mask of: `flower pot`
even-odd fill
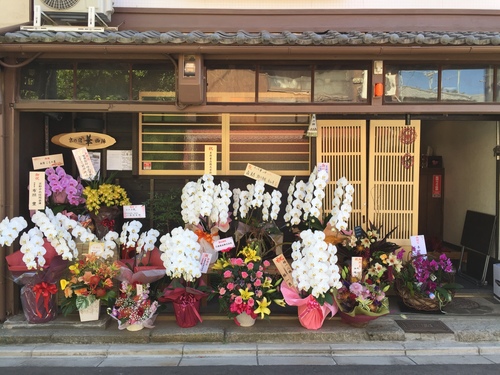
[[[195,299],[193,295],[189,294],[185,294],[184,298],[179,298],[177,302],[173,302],[173,305],[177,324],[183,328],[187,328],[195,326],[198,322],[202,321],[199,312],[200,305],[200,301]]]
[[[339,310],[339,315],[342,321],[343,322],[351,326],[359,328],[365,327],[369,322],[376,319],[385,314],[377,315],[354,314],[345,313],[345,312]]]
[[[250,327],[254,325],[256,320],[256,318],[253,318],[250,314],[249,316],[246,312],[242,312],[242,313],[238,315],[234,318],[236,324],[242,327]]]
[[[99,319],[100,309],[100,300],[96,299],[93,303],[88,306],[87,308],[79,309],[79,313],[81,322],[94,321],[98,320]]]
[[[126,329],[129,331],[138,331],[143,329],[144,327],[145,326],[141,323],[135,323],[127,326]]]
[[[98,214],[91,212],[90,215],[94,222],[96,235],[101,240],[109,231],[114,230],[115,226],[115,220],[120,216],[121,212],[120,207],[114,206],[110,207],[100,207]]]
[[[54,320],[57,316],[57,287],[53,284],[42,282],[35,285],[26,285],[21,288],[21,301],[23,310],[26,320],[30,323],[45,323]]]
[[[312,295],[309,295],[305,304],[298,306],[298,315],[299,321],[302,326],[307,329],[314,330],[321,328],[329,312],[328,306],[321,306]]]

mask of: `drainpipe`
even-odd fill
[[[4,101],[5,99],[2,94],[4,90],[0,90],[0,157],[0,221],[6,216],[5,202],[6,200],[5,193],[6,189],[5,174],[6,152],[5,131],[5,112]],[[6,296],[7,292],[5,279],[7,271],[6,266],[5,253],[3,249],[0,252],[0,323],[6,320]],[[0,87],[4,87],[4,75],[3,70],[0,70]]]
[[[495,235],[495,259],[499,259],[500,256],[499,251],[499,241],[500,229],[499,225],[500,221],[499,219],[500,215],[500,121],[496,121],[496,146],[494,149],[494,155],[496,159],[496,201],[495,214],[496,218]]]

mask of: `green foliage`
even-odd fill
[[[174,228],[183,224],[181,213],[181,189],[172,187],[163,193],[155,193],[154,197],[149,199],[144,203],[146,207],[147,217],[152,221],[152,227],[158,230],[162,234],[169,233]]]

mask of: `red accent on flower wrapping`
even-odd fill
[[[110,231],[114,230],[115,222],[115,220],[113,220],[106,218],[101,221],[101,225],[102,225],[108,229]]]
[[[38,308],[38,303],[41,296],[44,300],[44,306],[46,311],[49,311],[49,306],[50,296],[57,293],[57,288],[55,284],[45,283],[47,282],[42,282],[38,284],[36,284],[33,288],[34,293],[35,291],[36,297],[36,301],[37,305],[36,309],[36,313],[41,319],[42,315]]]

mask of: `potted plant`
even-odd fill
[[[443,252],[436,260],[429,255],[416,253],[411,257],[409,261],[405,262],[401,270],[396,276],[396,285],[398,294],[400,295],[405,305],[416,310],[431,311],[440,311],[445,306],[452,301],[456,290],[462,288],[462,285],[454,282],[455,271],[451,261]],[[404,255],[401,251],[400,258]]]
[[[171,232],[161,237],[159,249],[162,253],[161,256],[165,269],[166,275],[172,279],[171,283],[165,289],[163,294],[159,299],[160,302],[172,302],[174,309],[177,324],[184,328],[191,327],[202,321],[199,311],[201,299],[207,296],[207,289],[200,280],[201,276],[201,257],[200,246],[197,235],[189,229],[185,229],[181,227],[176,227]]]
[[[45,190],[46,204],[56,213],[66,210],[77,211],[83,211],[84,207],[85,199],[82,195],[83,191],[83,186],[79,177],[76,179],[67,173],[61,166],[47,168],[45,171],[46,178],[45,183]]]
[[[227,182],[223,181],[216,185],[213,176],[209,174],[205,174],[195,182],[193,181],[188,182],[182,189],[181,202],[181,215],[186,227],[194,232],[198,237],[202,253],[206,253],[211,255],[210,264],[216,261],[218,254],[214,249],[213,242],[220,239],[220,232],[227,232],[230,226],[229,209],[230,199],[232,195]]]
[[[99,239],[103,238],[107,232],[114,230],[115,226],[115,221],[121,212],[120,207],[131,204],[130,200],[125,189],[119,185],[111,183],[112,177],[104,181],[98,178],[92,181],[89,185],[85,187],[82,193],[86,200],[85,205],[91,216],[95,225],[96,234]]]
[[[222,257],[214,264],[213,269],[221,276],[221,281],[212,293],[209,298],[217,298],[221,309],[240,326],[252,326],[259,315],[261,319],[268,318],[271,313],[270,307],[273,303],[283,307],[285,304],[280,291],[281,278],[278,279],[267,271],[270,262],[261,258],[258,243],[254,242],[247,245],[233,258]]]
[[[101,301],[107,304],[110,300],[115,298],[116,294],[113,288],[113,278],[118,275],[119,267],[116,262],[102,258],[93,253],[89,253],[70,265],[69,268],[70,275],[69,279],[61,279],[60,284],[61,288],[64,292],[65,299],[61,306],[62,311],[65,316],[74,311],[79,310],[81,321],[97,320],[99,316],[100,306]]]
[[[336,246],[325,242],[325,235],[323,231],[307,229],[300,233],[300,239],[292,244],[292,276],[293,288],[285,284],[281,289],[286,302],[288,305],[298,306],[298,315],[301,325],[308,329],[319,329],[329,313],[336,315],[337,307],[333,300],[333,290],[341,287],[339,268],[337,264]]]
[[[38,211],[33,214],[31,219],[35,226],[28,231],[21,234],[19,241],[20,249],[12,254],[6,256],[7,263],[16,283],[23,285],[21,289],[21,300],[23,307],[23,311],[28,322],[33,323],[43,323],[54,319],[57,315],[57,283],[67,270],[68,263],[74,259],[78,253],[75,238],[83,242],[92,240],[96,237],[78,222],[60,213],[55,215],[50,208],[46,208],[44,212]],[[24,219],[14,220],[4,220],[0,226],[1,243],[10,244],[20,231],[28,225]]]
[[[234,236],[237,244],[235,248],[240,249],[251,243],[258,243],[260,247],[260,256],[265,257],[271,252],[280,253],[283,242],[283,234],[278,227],[275,222],[280,211],[282,193],[275,189],[270,193],[265,191],[265,182],[262,180],[256,180],[254,184],[247,184],[247,190],[233,189],[233,215],[236,223]]]

